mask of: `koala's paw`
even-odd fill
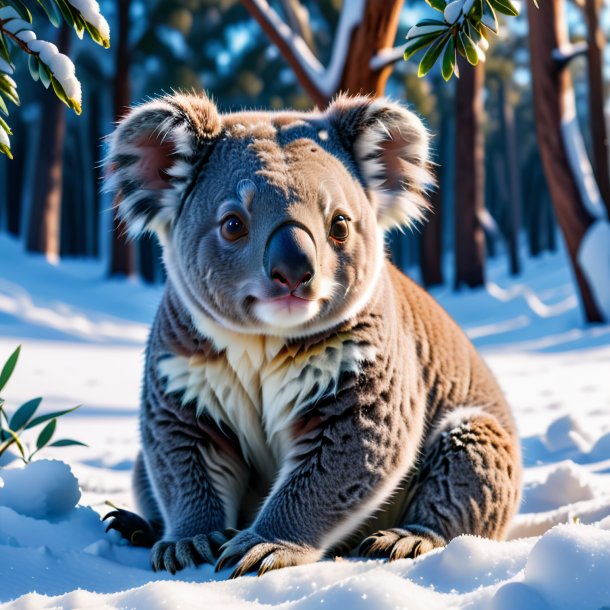
[[[106,533],[112,529],[118,531],[123,538],[127,540],[134,546],[151,548],[159,538],[158,533],[150,523],[141,517],[134,513],[123,509],[117,509],[110,512],[103,517],[103,521],[110,519],[106,528]]]
[[[396,528],[379,531],[365,539],[359,547],[359,555],[371,558],[386,558],[390,561],[403,558],[415,558],[435,548],[446,546],[447,542],[440,536],[431,530],[421,526],[405,526],[405,528]]]
[[[201,534],[175,541],[159,541],[152,547],[150,560],[153,571],[165,570],[173,574],[187,567],[194,567],[205,563],[214,564],[219,556],[219,549],[235,534],[235,530],[228,529],[223,532],[217,531],[207,534]]]
[[[256,570],[259,576],[271,570],[314,562],[320,557],[320,553],[314,548],[284,541],[270,541],[252,531],[244,530],[222,546],[220,558],[216,566],[216,571],[220,571],[225,567],[236,565],[229,578],[236,578],[248,572]]]

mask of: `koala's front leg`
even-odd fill
[[[339,412],[323,418],[317,428],[305,438],[296,439],[292,452],[269,496],[252,526],[238,534],[223,546],[217,569],[236,564],[232,578],[255,569],[260,574],[273,569],[313,562],[321,558],[325,551],[354,531],[396,488],[412,461],[414,450],[407,447],[405,425],[392,415],[388,405],[371,404],[345,407]]]
[[[151,563],[154,570],[167,570],[172,573],[189,566],[216,562],[219,547],[231,537],[223,532],[231,524],[231,509],[237,505],[237,499],[231,496],[240,494],[240,477],[243,467],[237,454],[232,455],[229,441],[222,443],[221,432],[201,423],[192,409],[175,404],[169,396],[153,405],[146,405],[142,422],[143,447],[147,468],[164,523],[163,538],[154,545],[151,551]]]

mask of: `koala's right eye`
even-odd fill
[[[221,226],[221,233],[224,239],[232,242],[237,240],[244,236],[248,233],[247,227],[240,217],[235,214],[231,214],[223,219]]]

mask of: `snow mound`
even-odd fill
[[[38,519],[56,519],[66,516],[77,504],[81,496],[78,481],[67,464],[56,460],[40,460],[28,464],[23,468],[3,469],[0,473],[0,506],[7,507],[22,515]]]
[[[592,443],[592,439],[579,420],[569,413],[568,415],[557,419],[550,424],[547,430],[544,440],[546,446],[551,452],[572,451],[586,453],[591,449]]]
[[[593,476],[587,470],[568,460],[559,464],[552,469],[542,483],[525,486],[523,508],[529,512],[539,512],[551,510],[572,503],[595,499],[599,494],[598,485]]]
[[[547,600],[548,606],[554,610],[571,610],[577,608],[586,608],[597,609],[609,605],[610,599],[610,532],[593,526],[571,525],[557,525],[537,542],[528,558],[524,572],[524,582],[538,591],[543,599]]]

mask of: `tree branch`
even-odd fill
[[[292,67],[299,81],[317,105],[324,106],[338,90],[340,81],[347,60],[352,31],[362,22],[366,0],[351,0],[344,2],[338,24],[329,66],[325,68],[311,51],[304,40],[288,26],[266,0],[242,0],[243,5],[259,23],[272,42],[274,42],[284,57]]]
[[[310,50],[303,39],[293,32],[266,0],[242,0],[242,3],[256,20],[272,42],[277,46],[283,56],[293,69],[299,81],[317,105],[323,105],[327,102],[327,98],[318,83],[323,77],[325,72],[323,66]]]
[[[392,65],[402,59],[407,46],[406,44],[392,48],[380,49],[375,56],[372,57],[369,63],[369,68],[373,70],[381,70],[387,66]]]

